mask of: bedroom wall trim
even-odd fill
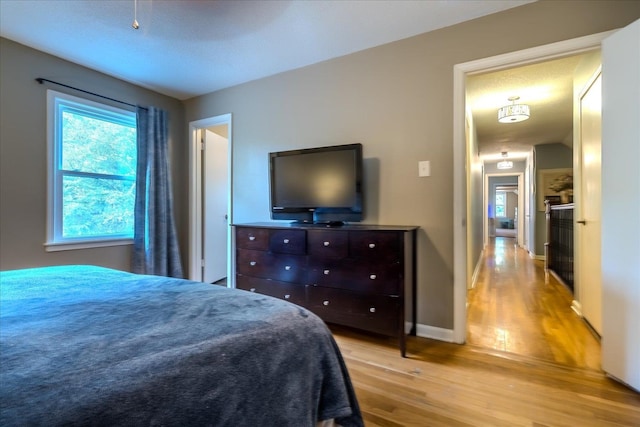
[[[475,288],[478,281],[479,274],[482,266],[485,252],[485,248],[484,247],[481,251],[479,256],[475,267],[471,278],[471,282],[468,285],[468,289],[473,289]]]

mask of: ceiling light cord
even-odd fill
[[[137,20],[137,0],[134,0],[134,19],[132,24],[132,28],[136,30],[140,29],[139,28],[139,24]]]

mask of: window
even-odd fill
[[[497,191],[499,192],[496,192],[495,211],[495,216],[498,217],[505,217],[506,215],[506,193],[501,191]]]
[[[49,166],[47,250],[71,249],[129,243],[133,236],[136,169],[137,158],[135,113],[49,90],[48,95],[48,130]]]

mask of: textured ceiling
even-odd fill
[[[1,0],[0,5],[0,28],[2,36],[71,61],[176,98],[184,99],[423,33],[528,3],[533,0],[517,0],[363,1],[359,0],[325,1],[277,0],[265,1],[245,0],[241,1],[137,0],[137,20],[141,27],[133,30],[134,0]]]
[[[573,79],[574,71],[582,56],[578,55],[560,59],[504,70],[470,76],[466,80],[467,98],[467,106],[471,109],[476,127],[479,145],[480,155],[490,155],[503,152],[528,152],[532,145],[552,143],[563,143],[571,147],[573,132]],[[497,109],[510,103],[507,99],[512,96],[520,96],[519,102],[530,105],[530,119],[522,122],[505,124],[497,122]]]

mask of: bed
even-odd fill
[[[315,426],[319,421],[328,420],[345,427],[363,425],[359,407],[341,354],[330,332],[320,319],[301,307],[264,295],[186,280],[139,275],[93,266],[59,266],[0,272],[0,426],[49,425],[278,426]]]

